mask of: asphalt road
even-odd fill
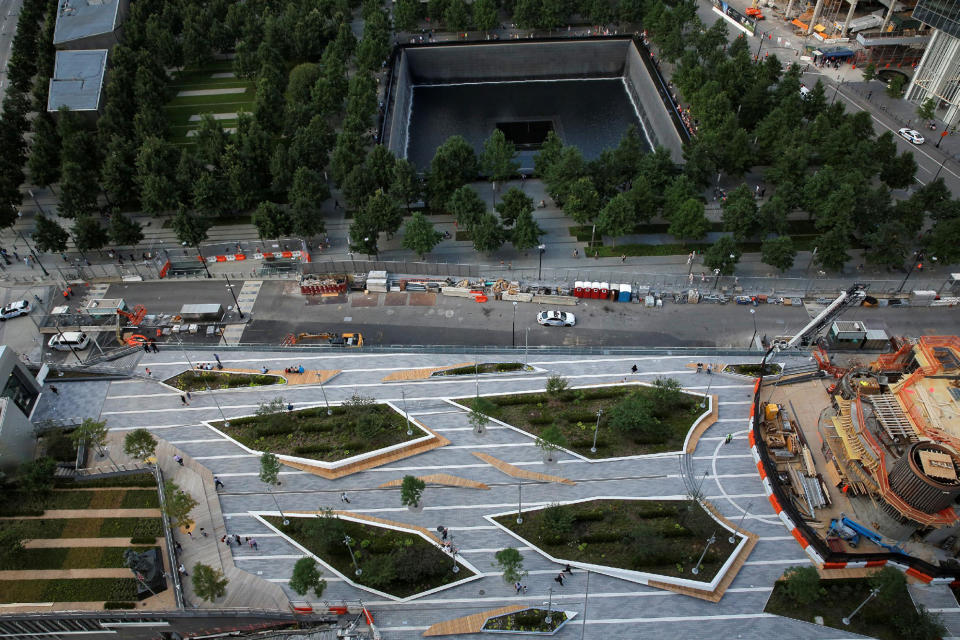
[[[13,38],[16,32],[17,21],[22,4],[22,0],[0,0],[0,102],[5,96],[8,80],[6,72],[7,63],[11,54]]]
[[[279,344],[286,334],[357,331],[363,333],[366,344],[427,345],[510,345],[512,331],[516,346],[529,345],[673,347],[678,346],[747,347],[753,335],[755,318],[758,335],[791,335],[801,328],[811,317],[804,308],[775,305],[752,307],[734,305],[677,305],[670,303],[659,309],[645,309],[641,305],[588,300],[575,307],[563,308],[576,314],[578,326],[571,328],[540,327],[534,318],[541,306],[519,303],[514,324],[512,303],[492,301],[481,306],[469,299],[438,296],[430,306],[410,306],[407,294],[383,295],[367,297],[355,293],[343,298],[302,297],[295,282],[265,281],[253,310],[253,320],[242,335],[245,343]],[[219,303],[227,307],[234,304],[222,280],[211,281],[132,283],[110,286],[107,297],[123,297],[129,305],[144,304],[150,313],[176,313],[184,303]],[[956,334],[957,308],[862,308],[849,309],[842,319],[866,321],[870,327],[882,328],[895,335]]]

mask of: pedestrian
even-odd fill
[[[523,586],[519,581],[517,581],[514,586],[515,586],[515,590],[517,595],[521,593]]]
[[[49,390],[55,395],[59,395],[59,393],[58,388],[54,385],[50,385]]]
[[[192,395],[190,391],[187,391],[185,395],[186,395],[188,401],[191,400],[192,400]]]
[[[224,483],[216,476],[214,476],[215,489],[218,490],[225,487]]]
[[[258,550],[258,544],[256,540],[255,539],[251,539],[251,546],[256,550]]]
[[[733,439],[733,435],[731,433],[727,433],[725,439],[725,444],[729,444],[732,440]]]
[[[512,272],[512,261],[508,262],[508,270],[511,270]]]
[[[175,541],[175,551],[178,553],[182,551],[182,547],[180,543],[177,541]]]
[[[449,531],[448,528],[444,527],[442,533],[442,540],[447,540]]]
[[[699,362],[698,362],[696,366],[696,373],[699,374],[702,372],[703,367],[703,363]]]
[[[638,372],[638,368],[636,364],[634,364],[631,368],[631,372],[635,374]]]
[[[566,564],[565,568],[562,571],[572,575],[572,569],[570,565],[571,564]]]
[[[240,537],[238,533],[234,535],[234,540],[237,546],[242,546],[241,535]]]
[[[174,459],[180,466],[184,466],[183,463],[183,459],[180,455],[176,454],[175,456],[174,454]]]
[[[191,530],[187,529],[189,530],[186,530],[187,535],[192,539],[193,539],[193,535]]]
[[[200,533],[202,537],[208,537],[208,534],[202,526],[199,530],[199,534]]]
[[[250,543],[250,537],[244,537],[244,542],[248,544]]]
[[[577,248],[575,248],[573,252],[573,256],[574,258],[578,258],[578,255],[579,253]]]
[[[152,377],[152,373],[149,367],[147,367],[146,369],[145,367],[145,372],[148,377]]]
[[[560,572],[554,579],[554,581],[559,583],[562,587],[564,583],[564,576],[563,572]]]
[[[626,257],[625,253],[624,255],[623,253],[621,256],[621,262],[622,264],[625,263]]]
[[[189,403],[185,395],[181,395],[180,398],[183,405],[189,405]]]
[[[217,363],[217,369],[222,371],[223,367],[222,363],[220,360],[218,355],[217,354],[213,354]]]
[[[248,537],[246,540],[249,547],[253,548],[255,543],[254,539]]]
[[[349,504],[351,502],[350,501],[345,492],[341,492],[340,497],[341,502]]]
[[[178,570],[181,575],[187,576],[189,575],[183,563],[179,563]]]
[[[220,540],[221,543],[226,543],[229,547],[229,543],[226,542],[227,538],[227,536],[225,535],[223,535]]]
[[[708,375],[712,374],[712,369],[710,364],[709,363],[706,367],[706,374]]]

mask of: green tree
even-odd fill
[[[610,409],[608,419],[610,427],[615,430],[630,436],[634,441],[645,444],[656,444],[665,442],[668,435],[660,426],[660,421],[655,415],[653,403],[650,399],[637,393],[633,393],[619,401]]]
[[[929,98],[918,105],[916,109],[916,113],[921,120],[930,121],[935,117],[936,111],[936,102],[933,98]]]
[[[59,213],[61,217],[74,218],[95,212],[97,208],[97,201],[99,190],[96,173],[90,164],[84,164],[70,160],[64,160],[61,167],[59,203]]]
[[[960,218],[939,220],[929,232],[928,249],[928,255],[934,255],[945,264],[955,263],[960,260]]]
[[[742,242],[751,237],[759,230],[760,224],[759,214],[754,195],[745,183],[728,193],[727,199],[722,203],[722,215],[724,230],[731,232],[736,240]]]
[[[410,32],[415,30],[418,23],[420,8],[420,4],[419,0],[397,0],[394,6],[393,13],[394,27],[399,32]]]
[[[555,162],[559,159],[561,151],[564,147],[563,143],[555,131],[551,130],[547,135],[539,150],[534,156],[534,160],[535,174],[542,178],[547,174]]]
[[[312,170],[306,167],[298,167],[294,173],[291,187],[288,193],[288,199],[291,204],[290,209],[291,227],[293,234],[302,237],[312,237],[325,230],[325,226],[321,208],[322,203],[330,198],[329,188],[318,172]]]
[[[181,206],[172,220],[172,227],[177,237],[180,242],[196,248],[207,238],[208,231],[212,225],[212,221],[206,216],[191,212]]]
[[[483,433],[485,428],[490,421],[490,418],[496,409],[496,405],[487,399],[477,396],[470,403],[470,411],[468,415],[468,420],[473,428],[474,432],[479,434]]]
[[[587,172],[587,166],[579,149],[572,146],[567,146],[562,148],[556,160],[552,162],[542,178],[549,192],[558,205],[562,206],[573,184]]]
[[[405,475],[402,481],[400,493],[402,505],[414,509],[419,508],[423,492],[426,486],[425,482],[419,478],[411,475]]]
[[[615,247],[616,238],[621,236],[630,234],[636,227],[635,209],[631,198],[626,192],[616,195],[601,211],[597,219],[597,230],[603,235],[610,236]]]
[[[709,222],[705,215],[703,202],[695,198],[688,198],[679,205],[670,218],[670,224],[667,232],[682,241],[700,239],[706,236],[710,226]]]
[[[408,160],[404,158],[396,158],[390,188],[390,192],[394,197],[405,205],[409,214],[412,203],[420,199],[421,195],[421,183],[415,166]]]
[[[481,31],[488,32],[495,28],[498,23],[498,17],[497,6],[494,0],[475,0],[472,5],[473,21],[477,29]]]
[[[494,129],[489,138],[485,141],[479,160],[481,169],[490,181],[495,183],[505,181],[516,175],[520,163],[515,161],[516,151],[515,145],[506,139],[505,134],[499,129]]]
[[[388,238],[392,238],[395,233],[400,229],[403,221],[403,213],[396,200],[389,194],[382,190],[378,189],[371,197],[368,201],[367,207],[378,222],[378,227],[379,231],[387,234]]]
[[[720,269],[720,275],[732,275],[736,265],[742,254],[735,239],[731,236],[723,235],[704,253],[704,263],[709,269],[714,270]]]
[[[449,200],[454,191],[471,181],[476,179],[478,171],[478,163],[473,149],[462,136],[455,135],[447,139],[437,150],[431,162],[427,180],[427,184],[431,208],[438,211],[442,210]]]
[[[446,208],[454,217],[458,225],[466,229],[472,229],[486,212],[486,204],[473,188],[467,184],[455,190],[450,197]]]
[[[164,483],[164,491],[165,499],[163,512],[170,520],[174,527],[180,527],[189,528],[194,522],[190,517],[190,512],[200,503],[189,494],[178,488],[176,484],[169,480]]]
[[[261,239],[272,238],[279,238],[289,236],[292,230],[292,221],[288,211],[276,203],[270,202],[261,202],[252,215],[251,222],[258,229],[258,234]]]
[[[890,219],[877,224],[868,232],[864,234],[864,254],[869,263],[890,268],[900,268],[914,244],[915,239],[903,222],[897,219]]]
[[[435,230],[434,225],[420,212],[416,212],[405,224],[402,244],[404,248],[415,252],[421,260],[442,240],[443,234]]]
[[[129,137],[118,135],[113,135],[108,143],[103,164],[101,168],[100,176],[102,187],[110,202],[121,205],[139,205],[139,185],[137,181],[136,161],[138,150],[136,141]]]
[[[877,77],[877,68],[875,63],[870,63],[862,68],[862,77],[864,82],[869,82]]]
[[[452,28],[459,32],[466,31],[469,27],[471,14],[465,0],[450,0],[445,12],[444,13],[444,22],[448,28]]]
[[[475,223],[470,227],[471,239],[475,250],[479,252],[489,254],[501,247],[505,238],[505,232],[496,216],[493,213],[484,211],[477,219]]]
[[[66,249],[69,236],[68,232],[55,221],[47,218],[42,214],[38,214],[35,219],[36,223],[36,227],[32,235],[35,244],[38,251],[45,252],[61,252]]]
[[[279,485],[279,472],[281,467],[281,463],[275,454],[268,452],[264,452],[260,458],[260,464],[259,479],[264,483],[268,485]]]
[[[140,187],[142,207],[145,211],[156,214],[176,208],[179,189],[175,175],[178,158],[178,151],[172,143],[156,137],[149,137],[141,146],[136,158],[137,180]]]
[[[57,181],[60,175],[61,156],[60,158],[61,141],[56,125],[48,112],[44,111],[36,116],[32,123],[33,135],[28,162],[28,169],[31,181],[38,186],[46,186]]]
[[[559,375],[550,375],[547,379],[545,387],[545,391],[555,399],[559,399],[569,387],[569,380]]]
[[[202,563],[196,563],[193,568],[192,581],[194,592],[198,597],[211,603],[225,594],[226,588],[229,581],[224,576],[222,572]]]
[[[876,597],[878,603],[886,607],[892,607],[897,605],[907,587],[906,577],[903,572],[894,567],[886,566],[868,578],[868,583],[872,589],[877,589],[879,592]]]
[[[322,595],[327,585],[326,581],[322,579],[322,572],[318,569],[316,561],[312,558],[308,557],[303,557],[296,562],[293,571],[289,584],[292,590],[302,596],[306,596],[308,592],[312,590],[315,597],[320,598]]]
[[[127,433],[124,439],[124,452],[129,456],[138,460],[144,460],[154,455],[157,444],[155,437],[146,429],[140,428]]]
[[[21,493],[30,496],[42,497],[50,492],[54,486],[54,474],[56,467],[56,461],[49,457],[45,456],[21,464],[18,469],[17,478],[17,483]]]
[[[82,253],[92,250],[98,250],[103,248],[107,243],[109,238],[107,229],[101,226],[99,218],[89,215],[84,215],[75,219],[73,227],[73,236],[76,248]]]
[[[782,274],[793,266],[797,251],[790,237],[785,235],[773,238],[769,238],[764,240],[761,247],[762,262],[778,269]]]
[[[563,207],[564,212],[580,224],[587,224],[594,221],[600,211],[600,197],[594,185],[592,177],[585,176],[576,180],[570,187],[567,192]]]
[[[540,245],[540,238],[545,232],[535,221],[531,210],[527,210],[522,212],[517,219],[514,227],[510,233],[511,242],[518,251],[525,251]]]
[[[494,207],[499,214],[503,225],[507,227],[513,226],[520,217],[525,214],[532,214],[534,207],[534,201],[522,191],[516,187],[512,187],[503,194],[500,203],[497,203]]]
[[[143,240],[144,236],[142,229],[142,225],[123,213],[115,211],[111,216],[109,229],[108,231],[110,239],[115,245],[126,246],[135,246]]]
[[[841,270],[849,259],[848,250],[850,246],[849,236],[850,230],[848,225],[841,224],[818,236],[816,243],[817,251],[816,262],[826,269],[835,270]]]
[[[522,556],[518,550],[514,548],[509,547],[497,551],[495,555],[495,566],[499,567],[502,573],[503,579],[507,584],[513,584],[522,580],[529,573],[523,569],[523,560]]]
[[[789,599],[803,605],[811,604],[827,592],[820,585],[820,578],[816,568],[812,566],[795,566],[787,569],[784,573],[784,590]]]
[[[898,98],[902,97],[904,84],[906,83],[906,77],[898,73],[891,78],[886,87],[885,91],[887,95],[892,98]]]
[[[894,154],[885,158],[882,164],[879,177],[886,185],[893,189],[902,189],[907,188],[913,184],[918,166],[915,160],[912,152],[908,151],[901,154]]]
[[[544,453],[548,456],[548,460],[552,461],[554,452],[560,449],[566,445],[566,439],[562,432],[556,424],[545,427],[535,441],[535,445]]]
[[[349,209],[354,210],[361,208],[377,188],[370,173],[364,165],[360,164],[355,166],[350,172],[342,183],[341,188],[346,204]]]

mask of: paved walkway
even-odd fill
[[[328,585],[323,601],[364,601],[389,638],[415,638],[436,622],[514,604],[542,606],[559,568],[528,548],[521,548],[530,592],[517,596],[492,567],[494,552],[516,543],[482,517],[517,506],[518,484],[472,454],[484,452],[517,467],[534,472],[555,470],[577,484],[571,485],[525,480],[522,489],[523,504],[530,507],[594,496],[638,496],[659,499],[678,498],[687,493],[675,455],[592,463],[560,453],[556,465],[546,466],[531,437],[493,424],[481,435],[474,433],[464,413],[443,398],[474,395],[475,380],[419,380],[402,383],[411,416],[451,441],[451,445],[333,481],[287,467],[281,471],[282,486],[271,494],[258,478],[259,460],[199,422],[220,419],[217,401],[227,417],[246,415],[276,394],[276,389],[258,388],[198,395],[188,408],[149,380],[112,382],[100,412],[115,438],[142,426],[169,442],[158,453],[164,472],[204,501],[194,513],[198,524],[213,532],[209,539],[180,540],[188,568],[198,559],[230,572],[226,599],[234,607],[258,598],[280,597],[323,603],[294,594],[286,585],[300,552],[249,515],[252,511],[314,512],[323,507],[340,508],[340,492],[347,491],[351,512],[435,530],[438,525],[448,526],[464,557],[485,572],[481,579],[401,605],[350,586],[325,569]],[[746,512],[743,528],[757,536],[756,546],[718,604],[601,575],[591,575],[584,638],[599,640],[627,628],[638,637],[728,638],[845,638],[851,634],[769,616],[762,611],[775,581],[789,566],[808,564],[807,557],[770,508],[745,441],[752,384],[718,374],[709,381],[687,368],[694,356],[626,357],[565,355],[540,357],[530,363],[547,371],[543,375],[490,376],[480,379],[481,393],[543,389],[547,375],[562,374],[575,385],[619,382],[634,363],[638,366],[637,380],[652,381],[658,376],[676,377],[686,388],[703,393],[708,383],[719,400],[717,420],[701,437],[692,456],[693,471],[707,497],[724,517],[736,522]],[[381,383],[385,371],[451,365],[463,360],[455,354],[337,354],[304,355],[304,366],[343,371],[325,390],[331,402],[341,402],[356,392],[399,403],[402,389]],[[414,514],[401,505],[396,489],[379,486],[404,474],[423,475],[447,472],[490,487],[489,492],[454,486],[429,486],[424,493],[424,510]],[[220,354],[225,366],[283,368],[290,356],[285,352],[240,352]],[[578,572],[552,594],[555,605],[583,613],[586,576]],[[300,407],[324,405],[318,385],[303,385],[282,390],[284,398]],[[148,362],[157,377],[164,377],[185,366],[178,354],[166,350]],[[255,538],[259,548],[220,545],[218,538],[226,533]],[[563,640],[581,637],[582,614],[557,636]],[[217,494],[208,490],[215,472],[227,486]],[[172,462],[172,451],[183,452],[185,468]],[[722,443],[727,432],[735,434],[732,445]],[[61,396],[71,394],[69,382],[61,385]]]

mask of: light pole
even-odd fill
[[[941,163],[938,169],[938,170],[934,176],[933,181],[937,180],[943,168],[945,163],[948,158],[946,156],[943,161]]]
[[[698,483],[695,496],[692,496],[696,499],[699,499],[702,495],[702,486],[705,481],[706,477],[708,477],[710,472],[707,469],[701,477],[700,482]]]
[[[529,326],[525,328],[525,342],[524,361],[523,365],[527,366],[528,362],[529,338],[529,332],[530,328]]]
[[[695,575],[699,575],[699,567],[709,548],[712,544],[716,542],[715,531],[707,541],[706,545],[698,561],[691,571]]]
[[[548,591],[549,595],[548,596],[548,608],[546,618],[545,616],[544,621],[547,625],[552,623],[552,587],[550,587]]]
[[[835,93],[832,100],[831,101],[831,105],[834,103],[837,97],[839,90],[840,86],[844,83],[842,79],[840,79],[836,86],[835,91]]]
[[[213,278],[208,268],[206,260],[203,256],[198,242],[194,246],[198,253],[198,258],[203,266],[206,273],[206,278]],[[180,244],[185,247],[189,244],[185,241]]]
[[[715,283],[713,289],[716,290],[719,282],[720,273],[720,269],[716,267],[713,271],[713,272],[715,276]]]
[[[757,333],[756,315],[756,311],[753,307],[749,311],[753,320],[753,324],[754,328],[753,335],[750,342],[748,346],[752,348],[752,346],[754,343]]]
[[[452,572],[456,574],[460,570],[456,560],[457,553],[457,549],[453,546],[451,541],[451,548],[453,560]]]
[[[22,232],[18,230],[17,233],[21,238],[24,242],[28,249],[30,253],[36,261],[38,265],[46,276],[49,276],[49,274],[42,263],[39,258],[38,252],[34,250],[26,239]],[[21,215],[19,211],[17,215]]]
[[[235,302],[236,307],[240,320],[244,319],[244,315],[241,309],[236,295],[229,280],[228,274],[224,274],[225,279],[227,283],[226,286],[230,292]]]
[[[518,305],[518,301],[513,301],[513,316],[511,334],[511,346],[515,348],[515,330],[516,314]]]
[[[906,283],[913,271],[915,267],[919,264],[922,270],[922,262],[924,258],[924,251],[923,249],[914,252],[912,261],[909,269],[905,277],[898,288],[897,293],[901,292]],[[934,256],[931,260],[937,260]]]
[[[271,491],[273,490],[268,488],[268,493],[270,494],[274,501],[281,518],[284,526],[289,525],[289,521],[284,515],[278,501],[277,500],[275,494]]]
[[[581,640],[583,640],[586,626],[587,622],[587,610],[589,589],[590,571],[589,568],[587,571],[585,593],[583,616],[583,620],[581,624]]]
[[[592,446],[590,450],[594,455],[597,451],[596,444],[599,427],[599,423],[602,415],[602,409],[597,409],[597,418]]]
[[[845,626],[849,626],[853,617],[865,606],[868,602],[879,594],[880,590],[879,588],[873,588],[870,592],[866,598],[849,616],[842,618],[842,622]]]
[[[704,395],[701,400],[700,407],[702,409],[706,407],[706,400],[709,395],[710,390],[712,383],[713,376],[710,376],[710,380],[708,382],[708,387]]]
[[[401,391],[402,397],[407,429],[405,434],[408,436],[413,436],[413,431],[410,424],[409,418],[409,414],[407,410],[407,406],[405,400],[405,391],[402,386]]]
[[[539,255],[538,278],[539,281],[542,277],[542,257],[546,249],[546,245],[541,243],[538,247]]]
[[[355,576],[362,576],[362,571],[357,564],[352,549],[350,545],[352,541],[349,536],[345,536],[343,541],[346,545],[348,549],[350,556],[355,568]]]
[[[734,544],[736,540],[736,534],[740,531],[738,530],[742,527],[742,523],[746,515],[748,510],[752,507],[752,502],[748,503],[734,532],[728,539],[729,544]]]
[[[518,509],[516,521],[517,524],[523,524],[522,511],[522,481],[518,483]]]
[[[324,400],[326,407],[326,411],[328,416],[332,415],[332,410],[330,407],[325,391],[323,383],[322,375],[319,373],[317,373],[319,383]]]

